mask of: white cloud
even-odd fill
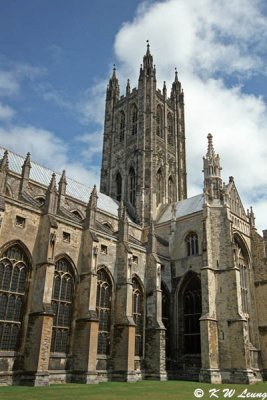
[[[19,84],[17,80],[14,76],[13,73],[1,70],[0,71],[0,96],[5,96],[14,95],[18,93],[19,89]]]
[[[18,95],[20,90],[21,82],[26,79],[32,81],[46,73],[45,68],[33,66],[27,63],[15,62],[4,57],[0,55],[0,96],[13,96]]]
[[[267,72],[264,57],[267,49],[267,19],[261,9],[262,1],[233,0],[229,3],[222,0],[202,0],[196,4],[195,0],[171,0],[162,2],[146,3],[140,7],[134,19],[124,24],[118,32],[113,46],[119,62],[119,75],[124,79],[130,77],[132,82],[137,80],[138,64],[142,59],[145,49],[145,40],[149,39],[157,69],[158,87],[162,87],[162,81],[166,80],[169,88],[174,76],[174,66],[178,66],[179,76],[185,91],[186,114],[187,160],[189,188],[190,196],[202,190],[202,157],[206,152],[207,143],[206,137],[209,132],[213,133],[215,150],[220,153],[224,180],[228,181],[229,175],[234,175],[237,186],[244,201],[254,202],[258,227],[263,228],[267,227],[267,200],[263,199],[263,194],[267,192],[266,164],[267,148],[266,136],[267,132],[267,107],[262,97],[245,93],[246,79],[260,73],[263,79]],[[239,86],[229,87],[226,78],[236,82],[240,82]],[[246,209],[250,204],[244,204]]]
[[[93,133],[87,133],[76,137],[76,140],[80,142],[84,145],[81,152],[81,156],[82,156],[88,160],[89,162],[92,161],[93,157],[97,155],[101,155],[102,151],[103,141],[103,132],[101,131],[97,131]]]
[[[7,128],[0,128],[0,145],[18,153],[21,155],[31,152],[33,161],[38,160],[38,163],[57,172],[61,172],[64,168],[67,172],[67,176],[91,187],[99,181],[99,172],[93,167],[88,170],[79,162],[69,162],[68,148],[66,144],[52,132],[32,126],[10,126]]]
[[[3,105],[1,102],[0,104],[0,120],[7,121],[11,119],[15,115],[15,111],[9,106],[7,105]]]
[[[102,80],[96,83],[91,88],[87,89],[77,107],[78,110],[81,116],[81,120],[85,123],[91,122],[93,121],[102,126],[104,121],[105,93],[107,82]]]

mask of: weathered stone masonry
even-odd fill
[[[187,199],[184,111],[184,94],[176,71],[169,98],[165,82],[162,90],[157,89],[156,70],[148,44],[139,75],[138,86],[132,90],[128,80],[125,95],[121,95],[115,68],[107,88],[100,193],[68,178],[65,171],[60,175],[46,169],[33,162],[29,153],[24,158],[0,147],[0,384],[44,385],[65,382],[97,383],[106,380],[136,381],[142,379],[190,379],[215,383],[226,382],[252,383],[267,377],[267,308],[266,303],[267,273],[266,258],[267,234],[257,234],[253,209],[245,211],[232,176],[227,184],[222,182],[220,157],[214,151],[212,134],[208,134],[208,150],[203,160],[204,182],[202,194]]]

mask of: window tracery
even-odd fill
[[[143,352],[143,296],[141,287],[137,279],[133,277],[132,283],[133,281],[133,318],[136,325],[135,340],[135,355],[138,356],[142,356]]]
[[[122,195],[122,178],[120,173],[118,172],[116,176],[116,199],[119,201],[121,201]]]
[[[184,291],[183,300],[183,306],[184,338],[184,354],[201,354],[200,339],[200,319],[202,311],[201,298],[201,287],[200,280],[196,277],[192,277],[187,284]]]
[[[2,256],[0,262],[0,350],[9,350],[13,351],[17,350],[19,342],[19,338],[22,322],[22,310],[25,299],[25,295],[27,275],[29,271],[29,262],[26,255],[18,245],[13,245],[6,250]]]
[[[110,346],[111,316],[111,306],[112,288],[112,284],[109,276],[107,272],[102,268],[97,272],[97,295],[96,308],[99,319],[98,345],[97,354],[103,354],[108,355],[110,352]]]
[[[51,352],[62,352],[67,353],[68,340],[70,335],[71,323],[71,317],[73,297],[74,287],[74,278],[73,269],[70,263],[67,259],[63,258],[56,262],[52,298],[52,308],[54,312],[51,347]]]
[[[163,202],[163,178],[161,169],[160,168],[157,172],[156,179],[157,188],[156,195],[156,202],[157,206],[161,203]]]
[[[119,135],[119,142],[122,142],[124,140],[125,132],[125,114],[122,110],[120,113],[120,118]]]
[[[168,137],[168,144],[170,145],[174,145],[174,134],[173,123],[173,119],[171,113],[168,113],[167,117],[167,121]]]
[[[163,123],[162,108],[159,104],[157,107],[156,114],[156,132],[159,137],[163,138],[164,134],[163,133]]]
[[[138,114],[138,111],[136,106],[135,103],[132,107],[131,112],[131,129],[132,135],[136,135],[137,133]]]
[[[191,233],[186,237],[187,255],[188,256],[196,255],[199,253],[198,236],[196,233]]]
[[[162,281],[161,285],[162,295],[162,321],[166,330],[165,333],[166,353],[166,357],[170,356],[170,296],[168,291],[164,283]]]
[[[136,200],[136,177],[135,172],[133,168],[130,168],[129,175],[129,200],[133,207],[134,206],[135,208]]]

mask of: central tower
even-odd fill
[[[129,213],[137,223],[144,225],[149,224],[151,220],[156,218],[157,212],[160,205],[181,200],[187,198],[185,142],[184,115],[184,95],[176,70],[170,97],[167,97],[167,91],[165,81],[162,90],[157,89],[156,71],[148,43],[147,50],[140,68],[138,87],[131,90],[129,79],[126,88],[126,94],[121,97],[115,67],[107,88],[106,100],[104,134],[100,191],[119,201],[123,199]]]

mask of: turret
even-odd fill
[[[209,133],[207,137],[208,141],[208,147],[206,157],[203,157],[203,161],[204,183],[204,193],[211,199],[220,199],[221,197],[222,184],[221,173],[220,159],[219,155],[215,153],[213,145],[213,136]]]
[[[86,227],[93,228],[95,228],[96,215],[97,203],[98,197],[96,187],[96,185],[94,185],[89,200],[86,210],[86,216],[85,223]]]
[[[182,91],[181,86],[181,84],[178,78],[178,73],[176,67],[175,70],[175,76],[174,80],[172,84],[171,95],[171,99],[174,100],[178,95],[178,98]]]
[[[45,212],[49,214],[56,214],[57,204],[57,197],[58,195],[56,185],[56,176],[53,172],[49,186],[46,193],[45,206]]]
[[[20,193],[21,193],[26,190],[29,179],[31,166],[30,155],[29,151],[22,166],[22,177],[20,187]]]
[[[128,236],[129,226],[126,209],[125,205],[122,200],[120,203],[120,205],[118,210],[119,226],[119,241],[123,242],[127,242],[128,240]]]
[[[66,192],[67,183],[65,170],[63,170],[59,183],[59,195],[58,204],[58,208],[62,208],[61,207],[64,203]]]
[[[141,65],[140,70],[139,80],[142,80],[144,76],[145,77],[153,77],[155,80],[156,76],[156,69],[154,65],[153,64],[153,57],[150,52],[150,48],[149,41],[147,41],[147,49],[146,53],[143,58],[143,65]]]
[[[120,95],[119,82],[116,76],[116,68],[114,64],[113,71],[113,72],[108,84],[107,89],[106,98],[107,102],[109,100],[117,101],[119,99]]]
[[[6,184],[8,169],[8,153],[7,149],[4,153],[2,160],[0,162],[0,194],[4,195],[6,190]]]

